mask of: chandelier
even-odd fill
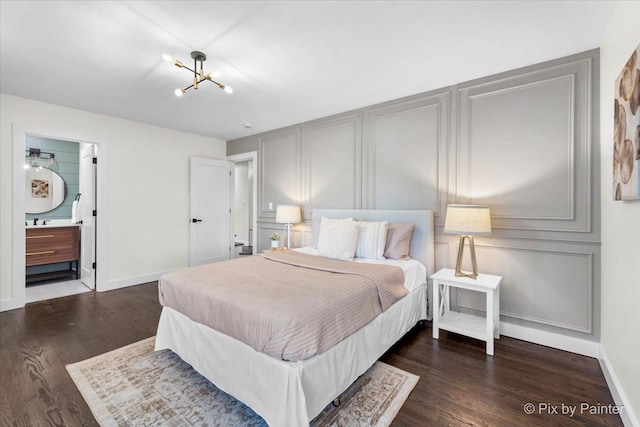
[[[193,70],[180,61],[171,57],[169,54],[163,54],[162,57],[166,62],[172,63],[179,68],[183,68],[193,73],[193,83],[189,86],[176,89],[174,93],[179,97],[183,95],[188,90],[192,88],[197,91],[199,84],[205,81],[210,81],[229,94],[233,93],[232,87],[216,81],[212,78],[216,78],[220,75],[219,71],[205,74],[203,67],[203,63],[206,59],[206,54],[199,51],[192,51],[191,56],[194,61],[194,65]],[[200,64],[200,68],[198,71],[198,61]]]

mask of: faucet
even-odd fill
[[[37,223],[39,219],[38,218],[34,218],[33,223],[34,226],[37,226]]]
[[[46,226],[46,220],[44,220],[42,224],[44,226]]]

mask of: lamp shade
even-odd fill
[[[447,208],[444,230],[444,232],[466,235],[491,235],[491,225],[490,210],[488,206],[482,205],[468,205],[450,204]]]
[[[278,205],[276,211],[276,216],[275,223],[292,224],[301,223],[301,218],[300,207],[293,205]]]

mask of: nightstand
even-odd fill
[[[502,277],[485,274],[479,274],[476,280],[465,277],[456,277],[454,269],[442,269],[431,276],[433,280],[433,338],[438,339],[440,329],[464,335],[481,340],[486,341],[486,354],[494,355],[494,338],[500,338],[499,326],[500,300],[499,294]],[[450,310],[450,287],[486,293],[486,317],[482,317]]]

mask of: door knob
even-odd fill
[[[193,223],[202,222],[202,220],[200,219],[193,218],[191,222]]]

